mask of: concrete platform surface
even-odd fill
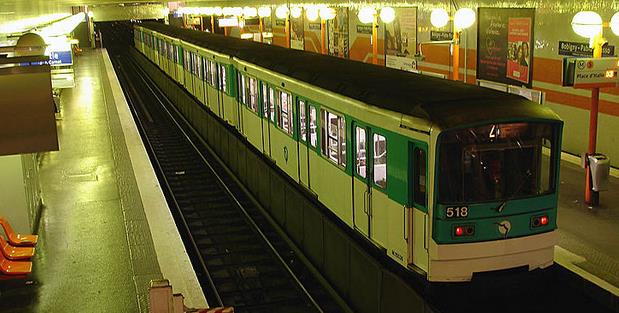
[[[168,209],[145,152],[131,154],[127,148],[127,142],[135,150],[137,134],[124,134],[135,130],[122,125],[133,120],[127,118],[128,110],[120,117],[116,106],[127,106],[114,74],[110,74],[111,64],[103,61],[106,55],[100,50],[87,50],[76,59],[75,70],[76,87],[62,92],[63,110],[62,119],[57,121],[60,151],[46,153],[41,156],[40,177],[44,206],[38,228],[39,240],[33,260],[34,268],[30,278],[34,283],[26,285],[23,281],[0,282],[0,312],[148,312],[147,290],[150,280],[163,278],[162,272],[178,272],[176,279],[183,285],[194,289],[195,304],[205,306],[205,301],[169,211],[165,214],[144,210],[142,203],[145,198],[149,207]],[[135,176],[133,163],[137,164],[141,172]],[[153,244],[153,237],[161,242]],[[138,184],[136,176],[142,177]],[[150,175],[143,173],[150,170]]]
[[[584,192],[585,170],[578,165],[579,159],[573,156],[565,155],[562,161],[559,195],[558,226],[559,230],[559,246],[556,253],[560,257],[555,261],[619,297],[619,179],[616,175],[616,170],[612,170],[608,191],[600,192],[600,207],[591,207],[584,202]]]

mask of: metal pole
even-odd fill
[[[259,36],[259,40],[262,44],[263,40],[263,18],[261,17],[259,17],[259,32],[260,32]]]
[[[214,33],[215,33],[215,28],[214,15],[211,15],[211,32]]]
[[[452,79],[458,81],[459,79],[459,51],[460,47],[459,43],[460,37],[460,32],[458,31],[454,31],[454,35],[453,52],[452,51],[453,57],[453,75]]]
[[[377,59],[378,53],[378,17],[375,13],[373,20],[372,29],[372,38],[373,58],[373,64],[378,64],[378,57]]]
[[[291,35],[290,24],[290,17],[291,16],[287,15],[285,24],[286,40],[286,48],[290,48]]]
[[[599,104],[599,88],[592,88],[589,127],[589,136],[588,155],[594,154],[596,150]],[[599,206],[599,192],[593,190],[592,179],[588,160],[588,156],[585,161],[586,177],[585,202],[592,206]],[[594,38],[594,45],[593,58],[602,58],[602,49],[603,39],[601,33]]]
[[[322,20],[321,18],[321,53],[323,54],[327,54],[326,43],[326,20]]]

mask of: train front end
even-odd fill
[[[434,190],[434,205],[429,256],[428,279],[432,281],[468,281],[477,273],[521,267],[526,267],[530,270],[547,267],[553,263],[553,253],[556,242],[558,187],[562,122],[558,120],[538,120],[534,121],[507,121],[442,131],[437,138]]]

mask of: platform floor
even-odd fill
[[[156,250],[146,214],[141,204],[140,194],[144,191],[131,190],[127,177],[133,177],[133,173],[118,173],[123,170],[114,164],[119,155],[118,148],[112,137],[124,131],[119,128],[118,116],[112,116],[110,106],[116,105],[109,95],[105,95],[103,79],[107,78],[101,50],[87,50],[76,59],[75,70],[76,87],[62,92],[62,118],[57,121],[60,150],[41,154],[39,175],[44,204],[38,229],[39,241],[33,261],[33,273],[29,279],[34,283],[26,286],[21,282],[0,282],[0,312],[148,312],[148,286],[151,279],[163,278],[157,254],[174,253],[176,259],[180,253],[172,248],[179,237],[161,241],[167,251],[160,253]],[[188,262],[174,260],[163,260],[185,267]],[[193,271],[190,265],[188,270],[167,269],[180,272]],[[127,201],[127,195],[132,193],[135,199]],[[170,228],[167,224],[152,226]],[[156,186],[156,182],[148,185]]]
[[[559,246],[581,258],[574,258],[574,265],[606,281],[619,289],[619,178],[611,175],[608,191],[600,192],[600,207],[590,207],[584,201],[584,191],[585,171],[579,165],[563,160],[561,166],[558,223],[560,237]]]

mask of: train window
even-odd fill
[[[275,95],[275,91],[273,88],[269,88],[269,103],[268,101],[269,107],[269,116],[271,121],[274,122],[275,122],[275,112],[276,102],[275,104],[276,99]]]
[[[318,147],[317,146],[317,111],[315,107],[313,106],[309,106],[309,119],[310,117],[309,125],[310,141],[310,145],[314,148]]]
[[[258,84],[256,79],[254,78],[249,77],[249,83],[248,81],[249,89],[249,102],[248,104],[252,111],[253,111],[258,114]]]
[[[268,98],[269,100],[268,93],[268,88],[266,84],[262,83],[262,87],[263,105],[263,117],[268,118],[269,114],[268,111],[269,103]]]
[[[175,62],[178,64],[182,63],[181,62],[181,51],[180,47],[176,46],[174,46],[175,50]]]
[[[218,83],[219,90],[226,91],[227,89],[227,75],[226,66],[222,64],[218,64],[219,72],[219,85]]]
[[[338,165],[345,166],[345,121],[343,117],[325,110],[321,110],[322,135],[321,139],[322,145],[322,153],[330,160]]]
[[[209,61],[210,67],[210,79],[209,84],[214,87],[216,87],[217,77],[217,65],[215,62],[211,61]]]
[[[366,171],[367,167],[366,154],[367,149],[366,144],[366,131],[364,128],[356,126],[355,130],[356,144],[356,172],[360,177],[366,178]]]
[[[386,188],[387,184],[387,141],[385,137],[378,134],[374,134],[373,138],[374,148],[374,174],[374,183],[382,188]]]
[[[189,53],[188,51],[184,51],[184,65],[183,63],[185,71],[189,71],[189,67],[190,59],[188,53]]]
[[[291,101],[291,94],[284,92],[280,92],[280,99],[281,113],[279,117],[280,126],[287,134],[294,135],[294,130],[292,120],[293,115]]]
[[[414,202],[419,205],[425,207],[427,206],[426,201],[426,164],[426,151],[415,147],[414,152],[414,159],[413,166],[414,170],[413,187]]]
[[[242,104],[247,104],[246,89],[246,80],[245,76],[240,73],[238,73],[238,77],[240,88],[240,90],[239,99]]]
[[[305,101],[303,100],[299,100],[299,129],[301,140],[306,143],[306,133],[307,129],[306,124],[306,108]]]

